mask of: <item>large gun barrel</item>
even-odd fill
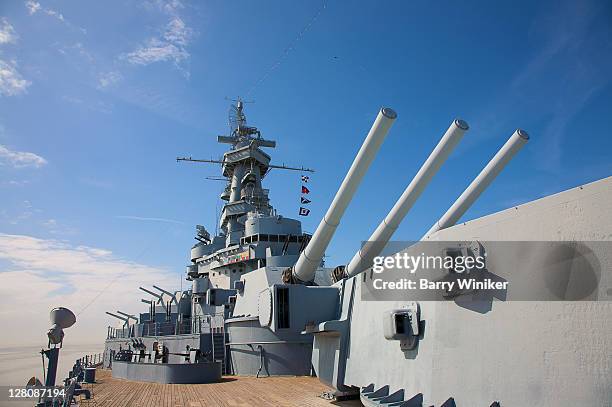
[[[453,122],[393,207],[364,245],[353,257],[343,273],[347,276],[353,276],[371,266],[373,259],[380,254],[408,212],[461,139],[469,127],[465,121],[458,119]]]
[[[529,139],[528,134],[523,130],[517,129],[503,146],[448,210],[430,229],[423,238],[428,238],[433,234],[438,231],[454,225],[465,213],[481,194],[490,184],[514,156],[526,143]]]
[[[392,109],[386,107],[381,109],[372,127],[364,141],[350,168],[325,215],[318,226],[312,238],[293,268],[290,280],[298,282],[308,282],[313,280],[316,270],[319,266],[325,252],[346,209],[387,134],[397,115]]]

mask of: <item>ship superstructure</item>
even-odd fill
[[[279,266],[288,266],[294,263],[311,236],[302,232],[301,221],[284,217],[277,213],[270,202],[268,189],[263,189],[262,182],[271,168],[294,169],[290,167],[272,165],[270,156],[262,148],[275,148],[276,141],[264,139],[257,127],[247,126],[243,102],[239,100],[232,108],[230,114],[231,132],[230,136],[218,136],[218,142],[229,145],[231,149],[224,153],[222,160],[218,161],[222,167],[222,176],[228,181],[220,197],[224,202],[219,221],[219,235],[212,238],[202,226],[198,226],[196,239],[198,241],[191,250],[191,263],[187,274],[190,279],[206,279],[211,287],[229,289],[234,288],[234,282],[239,281],[242,275],[267,264]],[[180,161],[215,162],[214,160],[196,160],[189,158],[179,158]],[[301,171],[311,171],[302,167]]]
[[[277,142],[263,138],[257,127],[247,125],[243,101],[239,100],[229,108],[230,135],[217,136],[217,141],[229,147],[220,160],[209,160],[180,157],[177,161],[220,164],[222,179],[227,183],[220,196],[223,205],[218,222],[218,233],[213,236],[204,226],[196,225],[195,243],[190,252],[190,262],[186,271],[186,279],[191,282],[191,289],[183,292],[171,292],[157,286],[140,288],[148,297],[141,300],[149,306],[148,312],[134,316],[122,311],[106,313],[122,321],[123,326],[119,328],[108,327],[106,358],[108,367],[121,351],[125,360],[155,360],[151,354],[162,341],[167,353],[163,360],[180,363],[189,358],[187,349],[197,349],[199,357],[222,362],[224,371],[241,371],[226,357],[228,334],[225,329],[227,321],[238,315],[242,318],[253,318],[254,312],[234,313],[237,297],[243,289],[245,276],[257,269],[278,274],[295,263],[310,240],[312,235],[302,232],[301,221],[279,215],[270,202],[269,192],[261,183],[271,169],[298,171],[303,173],[314,172],[308,168],[272,164],[270,155],[263,150],[275,148]],[[306,351],[302,358],[309,367],[310,352]],[[311,339],[299,341],[301,349],[312,342]],[[310,367],[300,369],[301,373],[308,374]],[[322,279],[329,285],[328,272]]]

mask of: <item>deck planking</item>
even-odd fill
[[[93,386],[93,400],[89,403],[85,400],[81,401],[81,406],[112,407],[215,407],[286,406],[326,407],[337,406],[362,406],[357,400],[338,402],[331,402],[320,397],[323,392],[331,390],[314,377],[271,377],[259,378],[240,376],[224,376],[221,383],[203,384],[164,384],[130,381],[113,378],[110,370],[97,369],[96,382]]]

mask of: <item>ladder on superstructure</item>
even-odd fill
[[[219,325],[216,324],[215,317],[211,316],[210,319],[211,347],[212,349],[212,358],[213,362],[218,361],[222,363],[222,374],[226,374],[226,343],[225,338],[224,323],[223,319]]]

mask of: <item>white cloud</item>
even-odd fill
[[[17,225],[23,222],[31,222],[33,216],[41,212],[40,209],[34,208],[30,201],[26,200],[19,204],[17,210],[12,212],[12,213],[4,209],[0,213],[1,217],[0,218],[2,221],[7,223],[11,225]]]
[[[48,311],[55,306],[65,306],[77,313],[77,324],[65,333],[71,343],[80,343],[104,342],[107,324],[115,322],[103,312],[120,310],[135,313],[142,309],[139,303],[140,295],[138,286],[157,284],[171,290],[178,285],[177,275],[166,270],[123,259],[108,250],[94,247],[73,245],[63,241],[43,239],[25,235],[0,234],[0,265],[6,265],[0,272],[3,283],[0,287],[0,296],[3,300],[3,306],[0,312],[0,325],[13,327],[3,337],[3,345],[33,343],[39,340],[49,326]]]
[[[47,164],[47,160],[40,156],[34,153],[30,152],[15,151],[10,149],[3,145],[0,145],[0,165],[8,165],[14,168],[23,168],[28,167],[39,168]]]
[[[77,42],[72,45],[68,46],[63,46],[57,49],[59,53],[65,56],[73,55],[77,55],[85,60],[90,63],[94,63],[95,59],[93,55],[89,52],[81,42]]]
[[[41,8],[41,4],[35,1],[29,0],[25,3],[27,9],[30,15],[34,14],[40,10]]]
[[[18,36],[15,31],[13,27],[6,18],[0,18],[0,44],[16,43]]]
[[[77,229],[63,224],[59,222],[55,219],[51,218],[52,219],[42,220],[41,224],[50,234],[55,235],[60,235],[64,236],[77,234]]]
[[[12,61],[10,62],[6,62],[0,59],[0,95],[9,96],[13,96],[25,93],[27,89],[31,84],[31,82],[23,78],[16,68],[16,62]]]
[[[179,10],[184,8],[184,6],[180,0],[147,0],[142,3],[146,8],[153,9],[158,9],[161,11],[170,15],[176,15]]]
[[[186,51],[172,44],[165,43],[156,39],[152,39],[147,46],[138,49],[126,55],[127,58],[132,64],[147,65],[151,63],[163,61],[174,61],[175,63],[179,63],[188,57],[189,55]]]
[[[1,185],[6,186],[17,187],[21,187],[27,185],[31,181],[27,180],[9,180],[7,181],[3,181]]]
[[[117,71],[109,71],[111,72],[106,72],[99,74],[98,79],[98,88],[103,89],[111,87],[115,85],[122,79],[122,75]]]
[[[99,100],[84,100],[78,97],[70,95],[63,95],[61,98],[63,101],[94,111],[102,113],[107,114],[111,113],[113,109],[113,105],[109,103]]]
[[[164,39],[169,43],[176,44],[183,47],[187,45],[189,40],[191,36],[191,29],[188,28],[182,19],[175,17],[168,24],[165,31],[164,35]]]
[[[184,8],[184,6],[181,1],[177,0],[171,0],[167,1],[162,1],[163,5],[163,7],[167,12],[171,13],[175,13],[180,9]]]
[[[26,7],[30,15],[32,15],[40,11],[61,21],[65,22],[64,16],[60,13],[52,9],[47,8],[43,8],[40,3],[32,0],[28,0],[26,3]]]
[[[175,16],[166,26],[164,31],[161,36],[156,37],[149,39],[145,45],[140,47],[134,51],[123,55],[126,60],[132,64],[139,65],[147,65],[155,62],[170,61],[180,68],[180,64],[190,57],[187,47],[192,37],[192,31],[179,16]]]
[[[41,12],[56,19],[70,28],[76,29],[80,31],[84,34],[86,34],[86,29],[79,27],[77,27],[72,24],[64,17],[62,13],[50,8],[46,8],[42,6],[39,2],[31,0],[27,0],[25,4],[29,14],[32,15]]]

